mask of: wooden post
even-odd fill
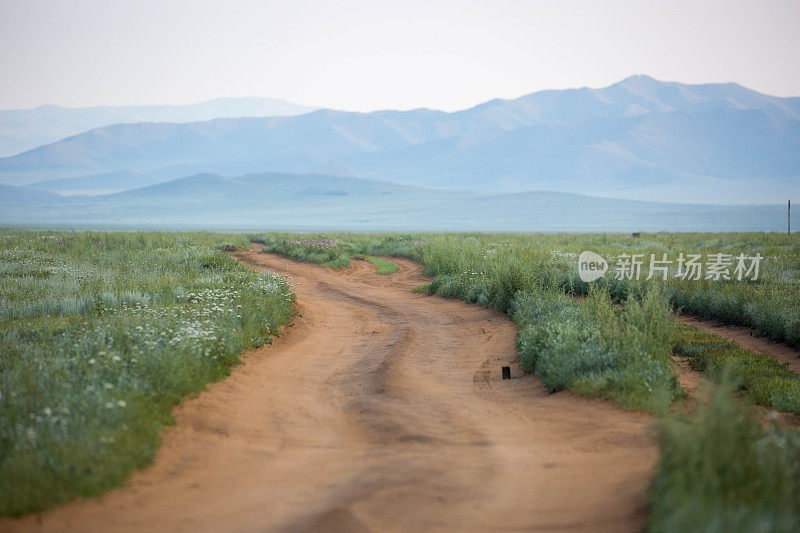
[[[511,375],[510,368],[509,366],[502,366],[502,380],[511,379]]]
[[[789,198],[788,202],[787,211],[787,234],[791,235],[791,201]]]

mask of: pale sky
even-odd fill
[[[694,83],[734,81],[759,91],[780,96],[800,96],[800,0],[587,1],[439,1],[435,0],[227,1],[0,0],[0,109],[27,108],[47,103],[69,106],[188,103],[224,96],[271,96],[303,104],[361,111],[423,107],[455,110],[497,97],[512,98],[542,89],[608,85],[632,74],[647,74],[662,80]]]

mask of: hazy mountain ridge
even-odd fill
[[[32,109],[16,110],[0,110],[0,156],[10,156],[49,143],[93,129],[120,123],[157,122],[175,122],[180,123],[202,121],[225,117],[280,116],[301,114],[316,109],[273,98],[219,98],[194,104],[181,105],[98,106],[79,108],[69,108],[53,105],[44,105]]]
[[[124,124],[98,129],[0,161],[0,181],[13,184],[127,171],[151,182],[204,172],[231,175],[265,171],[301,173],[316,169],[342,169],[342,173],[410,185],[498,192],[548,190],[637,199],[727,203],[776,203],[800,191],[800,98],[779,98],[760,94],[735,84],[695,85],[661,82],[645,76],[635,76],[606,88],[538,92],[512,100],[494,100],[454,114],[425,109],[360,113],[325,110],[289,117],[223,119],[183,124]],[[101,176],[92,181],[98,189],[105,190]]]
[[[4,185],[0,184],[0,204],[5,203],[20,203],[43,202],[62,202],[62,197],[53,193],[22,187]]]

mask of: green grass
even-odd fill
[[[170,411],[182,398],[227,375],[243,350],[264,344],[292,315],[293,294],[285,279],[244,268],[220,250],[226,244],[247,246],[243,237],[195,233],[60,233],[2,232],[0,240],[0,515],[14,515],[44,509],[74,498],[97,494],[122,482],[131,471],[149,463],[158,445],[160,428],[171,422]]]
[[[431,285],[428,283],[429,284],[425,284],[419,285],[411,289],[410,288],[410,292],[418,294],[430,294],[431,292]]]
[[[586,395],[612,399],[627,407],[657,412],[663,411],[680,392],[669,358],[671,337],[674,324],[666,296],[654,289],[638,297],[631,295],[624,310],[615,306],[606,291],[596,291],[584,302],[556,290],[515,290],[505,310],[516,323],[519,330],[517,346],[523,368],[536,373],[550,392],[567,389]],[[498,307],[506,303],[508,296],[501,292],[507,283],[513,291],[513,280],[478,277],[460,277],[441,274],[430,284],[429,292],[443,297],[463,299],[470,302]]]
[[[303,234],[284,237],[279,237],[271,235],[260,238],[256,236],[252,237],[252,241],[265,244],[268,251],[275,252],[299,261],[315,263],[334,268],[341,268],[349,265],[351,254],[343,247],[324,235],[307,235]]]
[[[724,384],[713,391],[709,402],[700,402],[699,411],[693,419],[671,417],[662,422],[660,436],[661,455],[651,495],[649,531],[656,532],[702,531],[707,532],[794,532],[800,530],[800,432],[773,426],[763,428],[747,406],[732,400],[730,380],[724,379]]]
[[[682,234],[650,233],[633,240],[629,235],[609,234],[577,234],[514,236],[492,240],[523,254],[529,253],[524,249],[543,250],[551,254],[553,263],[557,266],[553,273],[559,285],[576,294],[588,294],[591,285],[606,286],[617,301],[624,301],[629,290],[638,291],[642,285],[658,284],[664,287],[675,307],[701,316],[752,329],[756,335],[768,337],[772,340],[800,348],[800,300],[797,296],[800,289],[800,239],[797,235],[753,233],[719,234],[695,233]],[[601,281],[588,284],[578,278],[575,267],[576,255],[585,250],[592,250],[611,260],[620,254],[642,254],[646,263],[652,253],[658,258],[665,253],[674,260],[680,253],[712,254],[716,253],[753,255],[758,252],[764,257],[759,278],[755,281],[742,281],[684,280],[674,277],[675,264],[667,281],[656,279],[645,281],[616,280],[608,275]]]
[[[300,261],[310,262],[337,268],[347,266],[351,257],[371,255],[400,256],[417,261],[422,260],[424,250],[428,245],[426,241],[427,235],[412,235],[376,234],[372,235],[352,234],[329,235],[321,234],[282,234],[268,233],[266,234],[252,234],[247,236],[250,241],[264,244],[268,251],[279,253]]]
[[[676,355],[686,357],[692,369],[702,372],[718,382],[725,372],[732,374],[741,390],[745,391],[757,404],[777,410],[800,414],[800,376],[786,368],[786,364],[766,355],[758,354],[743,348],[718,336],[703,331],[693,326],[679,325],[673,340],[673,350]]]
[[[382,275],[387,275],[396,272],[400,269],[396,264],[389,260],[384,258],[361,254],[353,257],[359,257],[365,259],[371,263],[375,266],[377,270],[377,274]]]

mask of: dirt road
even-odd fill
[[[580,398],[569,393],[547,394],[534,376],[522,377],[516,362],[514,325],[501,313],[463,303],[410,293],[408,289],[424,282],[419,265],[398,258],[399,273],[379,277],[371,264],[359,260],[340,272],[251,250],[244,258],[254,264],[293,276],[301,316],[275,343],[247,355],[231,376],[175,409],[176,426],[168,429],[153,466],[133,475],[125,486],[98,499],[78,501],[40,516],[0,524],[0,529],[67,531],[241,531],[316,530],[325,531],[544,530],[631,531],[640,529],[646,519],[646,495],[658,451],[650,438],[650,418],[642,414],[625,412],[605,402]],[[502,364],[511,365],[513,380],[500,380]]]

